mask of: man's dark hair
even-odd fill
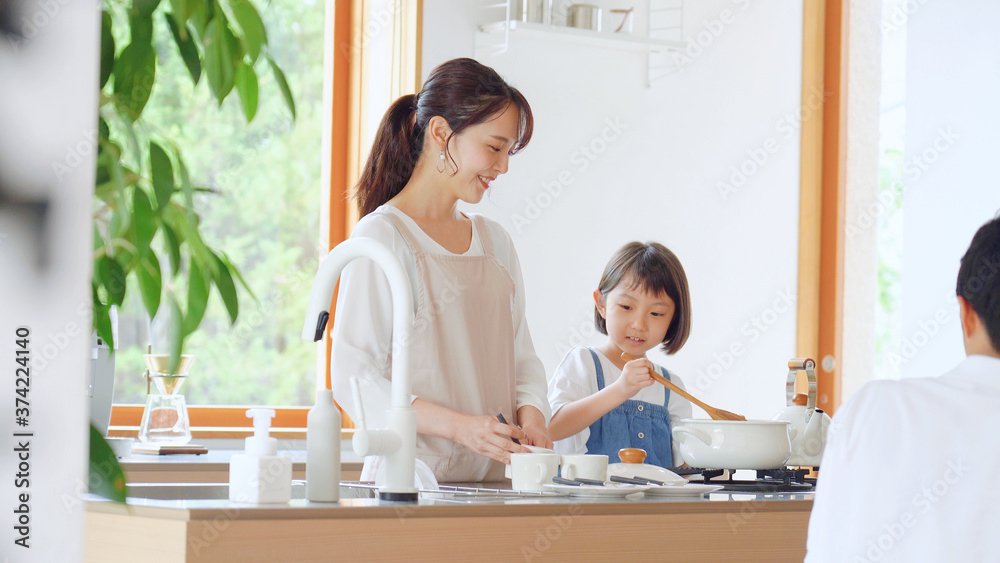
[[[983,322],[991,341],[994,351],[1000,352],[1000,215],[981,227],[975,235],[966,253],[962,258],[957,280],[956,294],[965,299]]]

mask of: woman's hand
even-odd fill
[[[523,442],[529,445],[551,449],[554,445],[545,422],[545,417],[537,407],[525,405],[518,410],[518,419],[526,436]]]
[[[654,369],[652,362],[645,358],[639,358],[626,363],[621,376],[613,385],[619,389],[627,400],[631,398],[642,389],[651,385],[655,382],[650,375],[650,369]]]
[[[476,416],[466,415],[462,423],[457,425],[452,440],[465,446],[476,453],[503,463],[510,463],[510,453],[526,453],[531,451],[513,442],[511,438],[522,440],[528,438],[524,430],[511,425],[501,423],[493,416]]]

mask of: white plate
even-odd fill
[[[649,486],[608,482],[605,486],[589,485],[582,485],[546,484],[545,486],[559,492],[568,494],[572,496],[601,497],[622,497],[633,494],[642,492],[650,488]]]
[[[644,479],[651,479],[662,482],[665,484],[671,484],[684,485],[687,481],[685,478],[662,467],[646,464],[635,464],[616,463],[608,465],[608,476],[615,476],[631,478],[636,477]]]
[[[648,488],[645,492],[647,495],[670,496],[698,496],[723,489],[723,486],[719,485],[697,484],[690,483],[685,485],[675,485],[653,486]]]

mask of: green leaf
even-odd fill
[[[194,189],[192,184],[185,164],[178,152],[178,158],[177,158],[182,190],[183,190],[185,198],[185,205],[192,213],[194,210],[194,202],[193,197]]]
[[[137,271],[137,275],[139,283],[139,289],[146,309],[150,319],[155,318],[157,312],[160,304],[162,285],[162,277],[159,261],[155,253],[151,252],[141,259]]]
[[[141,260],[149,251],[150,244],[157,230],[157,225],[151,203],[145,191],[141,188],[136,186],[133,197],[133,219],[135,231],[135,242],[137,250],[136,255]]]
[[[189,264],[189,276],[187,306],[187,312],[183,318],[182,332],[185,337],[195,331],[200,324],[206,309],[211,285],[204,275],[196,260],[192,260]]]
[[[194,29],[202,39],[204,44],[207,32],[211,28],[210,23],[214,17],[214,10],[215,2],[209,1],[189,2],[188,7],[190,14],[190,19]]]
[[[183,61],[188,70],[195,85],[199,82],[201,74],[201,59],[195,42],[192,37],[192,33],[185,23],[183,27],[179,26],[175,10],[175,14],[164,14],[164,18],[167,23]]]
[[[218,292],[224,303],[231,320],[232,325],[236,322],[239,312],[237,291],[231,274],[227,265],[220,257],[214,256],[218,266],[218,275],[215,276],[215,282]]]
[[[250,287],[247,283],[238,269],[234,266],[232,262],[226,254],[222,252],[222,258],[224,262],[232,273],[235,274],[240,283],[251,297],[255,300],[258,299]]]
[[[101,46],[100,65],[100,88],[103,89],[111,75],[115,60],[115,42],[111,31],[112,25],[111,13],[102,10]]]
[[[126,275],[120,264],[115,259],[105,256],[101,258],[98,269],[100,280],[106,291],[108,296],[108,304],[113,305],[121,306],[126,292]]]
[[[209,85],[220,107],[223,101],[234,86],[235,69],[231,48],[235,38],[231,40],[232,34],[229,29],[227,22],[223,14],[217,13],[211,23],[207,26],[204,40],[205,56],[205,71],[209,81]]]
[[[174,373],[179,365],[185,335],[182,327],[184,318],[175,295],[169,291],[168,298],[170,305],[169,340],[170,360],[170,371]]]
[[[152,16],[153,13],[160,3],[160,0],[132,0],[129,15],[132,17],[144,17],[148,18]]]
[[[112,349],[114,349],[113,330],[110,318],[110,307],[102,302],[99,296],[98,289],[99,280],[95,270],[95,277],[92,283],[93,297],[93,323],[98,336],[102,340]]]
[[[138,15],[130,15],[129,22],[131,44],[145,46],[151,49],[153,32],[153,22],[151,14],[140,14]]]
[[[171,11],[178,24],[182,27],[186,26],[187,21],[193,13],[195,8],[195,1],[183,0],[170,0]]]
[[[252,63],[258,59],[261,47],[267,43],[266,28],[253,4],[248,0],[228,0],[224,6],[228,5],[231,14],[236,24],[244,50],[250,57]]]
[[[89,492],[122,504],[126,502],[127,491],[124,474],[115,454],[98,430],[91,423],[90,429],[89,464]]]
[[[258,81],[257,76],[252,67],[245,63],[241,63],[237,69],[235,78],[235,82],[240,98],[241,103],[247,122],[251,122],[257,110],[258,104]]]
[[[272,58],[268,54],[267,58],[286,104],[291,111],[293,122],[296,116],[295,103],[287,81],[283,72]]]
[[[156,59],[156,52],[148,45],[131,43],[122,50],[114,66],[114,74],[115,78],[114,91],[118,107],[133,121],[137,120],[150,96],[155,79]]]
[[[164,223],[161,230],[164,235],[165,244],[168,252],[171,270],[171,278],[175,277],[179,271],[181,258],[180,257],[180,243],[174,230],[166,223]]]
[[[150,142],[149,148],[150,156],[152,181],[157,203],[157,208],[162,214],[162,211],[168,203],[174,188],[173,168],[169,157],[163,148],[155,142]]]

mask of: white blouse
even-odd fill
[[[354,420],[358,419],[350,385],[350,376],[357,376],[367,383],[363,388],[364,415],[369,428],[385,427],[385,410],[391,403],[391,364],[392,302],[388,279],[373,260],[359,259],[351,262],[342,273],[332,333],[331,371],[333,393],[339,404]],[[515,284],[513,310],[517,409],[528,404],[538,408],[548,420],[550,416],[546,393],[544,368],[534,349],[525,317],[524,285],[517,255],[509,234],[497,222],[486,219],[496,259],[508,270]],[[409,278],[416,313],[419,289],[415,259],[401,235],[388,221],[376,214],[370,214],[359,221],[351,236],[372,238],[386,245],[400,260]],[[397,215],[408,227],[425,253],[454,255],[431,238],[409,217],[393,206],[386,204],[378,209]],[[482,256],[484,252],[474,221],[472,243],[463,256]]]
[[[550,406],[553,414],[565,405],[597,393],[596,367],[588,348],[578,347],[568,352],[558,367],[552,379],[549,383],[548,394]],[[589,427],[574,435],[555,442],[555,450],[561,454],[575,454],[587,452],[586,444],[590,436]],[[691,403],[672,392],[667,407],[670,416],[671,428],[675,427],[680,419],[693,417]],[[658,384],[654,384],[640,390],[632,399],[663,406],[666,388]],[[622,371],[598,350],[595,350],[603,368],[605,387],[612,385],[620,378]],[[675,466],[683,465],[683,458],[679,450],[678,443],[675,439],[672,445]],[[674,372],[670,372],[672,382],[686,390],[682,381]],[[616,463],[620,460],[609,460],[610,463]],[[656,365],[656,369],[660,371],[660,366]]]

